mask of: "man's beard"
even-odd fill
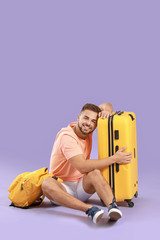
[[[87,135],[93,132],[95,130],[91,130],[91,131],[86,133],[86,132],[83,131],[81,125],[80,127],[79,123],[78,121],[78,126],[81,132],[85,135]]]

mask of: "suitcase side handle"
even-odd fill
[[[116,163],[116,172],[119,172],[119,164]],[[117,145],[116,144],[115,151],[116,153],[119,149],[119,146]]]

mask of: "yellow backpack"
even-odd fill
[[[21,174],[17,176],[10,186],[8,190],[10,193],[8,197],[12,202],[10,206],[18,207],[23,208],[28,208],[32,206],[36,206],[40,205],[43,201],[45,196],[41,196],[43,195],[41,188],[42,180],[48,177],[51,177],[55,179],[60,182],[62,182],[62,180],[56,177],[52,174],[48,173],[48,168],[45,168],[45,167],[32,172],[26,172]]]

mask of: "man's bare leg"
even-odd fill
[[[49,178],[44,179],[42,183],[42,191],[45,196],[51,200],[52,200],[59,204],[60,205],[70,208],[76,209],[85,212],[90,208],[92,208],[92,205],[88,204],[85,203],[74,197],[66,192],[66,190],[62,184],[54,179],[49,177]]]
[[[94,170],[84,175],[83,180],[83,187],[85,191],[86,192],[90,194],[96,192],[100,198],[101,199],[102,199],[106,206],[109,207],[109,204],[113,202],[112,201],[114,197],[111,189],[108,183],[102,175],[100,171],[98,170]]]
[[[114,202],[113,199],[114,197],[112,191],[109,185],[99,170],[94,170],[84,176],[83,179],[83,186],[84,190],[88,193],[92,193],[96,191],[98,195],[103,201],[109,209],[108,212],[109,217],[112,221],[116,221],[120,218],[122,217],[122,213],[117,206],[114,199]]]

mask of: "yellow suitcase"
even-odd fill
[[[97,133],[98,135],[98,159],[102,159],[114,155],[117,150],[127,145],[127,149],[123,152],[132,152],[132,159],[130,164],[114,164],[101,170],[102,174],[110,185],[112,189],[113,193],[116,198],[117,202],[120,201],[126,201],[129,207],[133,207],[135,205],[132,201],[133,196],[138,197],[138,179],[137,156],[137,147],[136,124],[136,118],[135,113],[131,112],[123,112],[119,111],[112,114],[109,118],[103,119],[99,118],[98,121]]]

